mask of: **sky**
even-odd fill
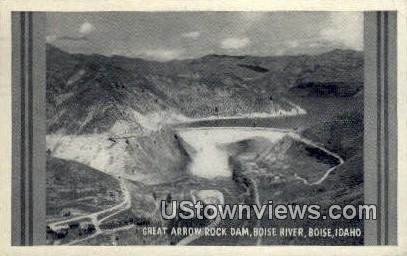
[[[87,12],[83,13],[47,13],[47,42],[71,53],[100,54],[109,56],[118,55],[161,61],[166,61],[177,59],[196,58],[210,54],[268,56],[295,54],[310,54],[337,48],[363,50],[363,13],[359,12]]]

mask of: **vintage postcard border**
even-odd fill
[[[45,243],[45,235],[43,230],[45,225],[45,162],[45,54],[44,30],[45,13],[35,12],[13,12],[13,152],[13,191],[12,195],[13,211],[13,233],[12,237],[13,245],[40,245]],[[393,150],[397,144],[397,123],[396,102],[389,99],[397,99],[397,84],[394,78],[397,74],[396,61],[396,24],[397,16],[396,12],[366,12],[365,17],[365,141],[365,202],[379,205],[378,221],[365,221],[365,245],[397,245],[397,214],[395,210],[397,206],[397,153]]]

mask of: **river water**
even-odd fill
[[[189,170],[193,175],[205,178],[226,177],[232,176],[232,172],[229,166],[228,160],[229,156],[224,146],[228,144],[256,137],[261,137],[273,143],[279,141],[289,131],[271,128],[233,127],[203,127],[201,128],[181,128],[177,130],[177,132],[185,142],[193,149],[190,153],[192,160],[189,166]]]

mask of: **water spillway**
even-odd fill
[[[228,160],[229,156],[228,152],[225,148],[225,145],[257,137],[261,137],[270,142],[274,143],[283,138],[289,132],[285,130],[267,128],[237,127],[204,127],[200,128],[183,128],[178,130],[177,132],[188,146],[187,150],[190,155],[192,160],[188,168],[192,175],[198,176],[204,178],[227,177],[233,176],[230,168]]]

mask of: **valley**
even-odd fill
[[[148,226],[165,227],[266,227],[353,226],[363,228],[363,222],[330,221],[324,220],[312,221],[228,220],[202,221],[194,220],[164,220],[160,214],[160,200],[193,200],[195,191],[217,191],[228,204],[250,203],[258,205],[271,200],[277,203],[301,203],[320,202],[324,207],[331,203],[363,203],[363,90],[362,78],[363,64],[360,52],[337,50],[319,55],[265,57],[208,55],[198,59],[178,61],[158,62],[114,56],[86,55],[70,54],[48,45],[47,97],[48,132],[47,137],[48,162],[47,167],[48,194],[47,215],[50,244],[89,245],[135,245],[139,244],[186,245],[350,244],[362,244],[364,239],[329,240],[325,238],[305,239],[295,237],[279,238],[262,238],[224,237],[214,240],[209,237],[142,236],[141,229]]]

